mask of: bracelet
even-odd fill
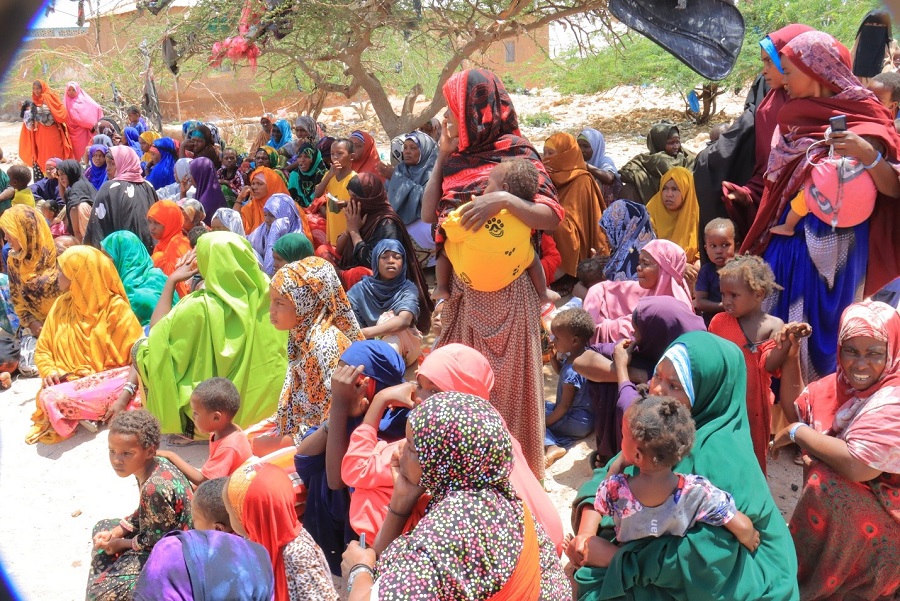
[[[396,516],[404,519],[408,519],[410,517],[412,512],[404,514],[400,513],[395,510],[388,504],[388,512]]]
[[[870,170],[877,166],[884,158],[879,150],[876,157],[870,165],[863,164],[863,168],[866,170]]]
[[[134,396],[137,390],[137,385],[129,382],[128,382],[123,386],[123,391],[127,391],[131,396]]]
[[[789,432],[789,436],[792,443],[796,442],[795,441],[795,436],[798,429],[802,426],[808,425],[801,422],[795,424],[790,428]]]
[[[360,563],[353,566],[348,573],[347,584],[348,591],[351,591],[355,581],[358,575],[363,572],[368,573],[373,580],[375,576],[373,568],[366,564]]]

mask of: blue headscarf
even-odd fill
[[[168,137],[164,137],[158,139],[153,142],[153,146],[159,151],[160,159],[158,163],[153,166],[146,179],[157,190],[176,182],[175,173],[175,164],[177,160],[177,153],[173,139]]]
[[[606,155],[605,150],[605,139],[601,132],[592,128],[585,128],[578,136],[578,138],[585,138],[589,143],[593,152],[591,159],[587,161],[588,164],[598,168],[619,175],[613,159]]]
[[[393,239],[384,239],[377,243],[372,251],[371,268],[374,275],[365,277],[350,289],[347,295],[361,328],[375,326],[382,314],[390,310],[396,315],[403,311],[412,312],[414,324],[420,312],[418,287],[407,279],[407,255],[402,243]],[[400,254],[403,258],[403,264],[398,276],[390,280],[381,279],[378,273],[379,258],[385,251],[392,251]]]
[[[395,167],[394,174],[386,183],[386,188],[389,201],[404,224],[408,225],[419,219],[421,215],[422,197],[425,185],[430,177],[438,154],[436,144],[432,137],[418,130],[404,136],[404,141],[411,140],[420,148],[420,158],[417,164],[409,166],[403,160]]]
[[[101,152],[104,156],[104,160],[109,147],[102,144],[95,144],[89,147],[88,165],[84,175],[92,184],[97,191],[107,180],[107,172],[105,166],[100,168],[93,165],[92,158],[96,152]]]
[[[264,206],[264,211],[273,215],[276,220],[269,226],[264,223],[251,233],[248,238],[253,248],[262,259],[263,271],[272,277],[275,271],[272,251],[275,243],[283,236],[289,233],[303,233],[303,222],[296,205],[291,197],[283,193],[276,193],[269,197]]]
[[[309,456],[300,454],[294,455],[295,467],[308,492],[304,516],[304,527],[323,551],[332,573],[338,576],[341,572],[341,556],[348,543],[357,536],[349,524],[349,497],[347,489],[330,490],[325,469],[325,452],[318,455]],[[348,365],[363,366],[363,374],[375,380],[375,392],[402,382],[405,369],[404,361],[393,347],[379,340],[354,341],[339,358]],[[349,418],[346,425],[348,436],[361,422],[363,418]],[[397,425],[405,432],[405,417],[409,410],[403,409],[404,414],[396,420]],[[315,427],[309,430],[306,437],[315,431]]]
[[[365,340],[354,342],[345,350],[340,359],[346,364],[356,366],[363,366],[363,375],[371,378],[376,381],[375,389],[376,393],[386,388],[402,383],[406,367],[405,362],[397,351],[389,344],[380,340]]]
[[[605,279],[610,281],[637,280],[637,267],[641,249],[649,242],[656,239],[647,209],[642,204],[628,200],[616,200],[601,214],[600,225],[608,237],[611,254],[604,270]]]
[[[277,143],[275,141],[274,134],[270,139],[268,145],[274,149],[278,150],[288,143],[292,141],[292,132],[290,124],[286,119],[280,119],[273,126],[273,128],[277,128],[281,133],[281,141]]]
[[[124,133],[128,146],[135,150],[139,157],[143,157],[143,152],[140,145],[140,133],[136,128],[129,126],[124,129]]]

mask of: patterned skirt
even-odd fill
[[[454,274],[449,301],[445,303],[441,319],[443,328],[438,345],[461,343],[477,350],[488,360],[494,373],[495,383],[489,400],[502,416],[511,434],[519,441],[530,468],[538,480],[543,480],[545,471],[544,440],[545,436],[542,361],[540,338],[540,307],[537,294],[526,273],[507,287],[495,292],[482,292],[466,287]]]
[[[821,600],[896,599],[900,587],[900,475],[886,473],[871,483],[850,482],[818,460],[810,468],[802,495],[789,524],[798,556],[798,577],[802,599],[806,601]]]

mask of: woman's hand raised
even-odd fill
[[[344,210],[347,222],[347,231],[359,233],[360,229],[366,222],[368,216],[362,216],[360,204],[358,201],[351,199]]]
[[[198,273],[198,269],[196,263],[196,254],[195,250],[190,250],[177,262],[175,270],[170,274],[169,279],[173,280],[176,283],[180,283],[189,279]]]

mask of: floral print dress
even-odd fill
[[[110,519],[98,521],[93,530],[93,535],[120,525],[126,532],[126,537],[132,540],[132,549],[117,555],[110,555],[101,550],[94,551],[87,587],[86,598],[91,601],[112,601],[129,598],[154,545],[167,533],[174,530],[188,530],[192,528],[191,508],[192,488],[183,474],[169,460],[157,457],[155,469],[141,487],[139,506],[135,512],[121,520]]]

